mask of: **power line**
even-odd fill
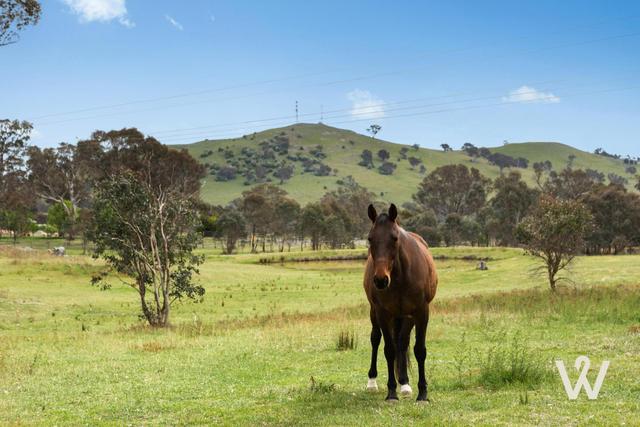
[[[375,119],[378,121],[382,121],[390,119],[436,114],[448,112],[469,110],[516,104],[531,103],[530,102],[515,100],[505,100],[495,103],[447,108],[392,115]],[[572,93],[574,94],[563,95],[563,98],[619,91],[624,91],[638,88],[638,85],[619,88],[613,88],[591,91]],[[345,124],[366,121],[371,121],[371,118],[357,118],[349,120],[340,121],[330,123],[333,125]],[[188,136],[175,136],[161,139],[165,142],[179,141],[192,138]],[[210,139],[214,136],[209,132],[210,137],[201,139]],[[525,92],[520,92],[522,96],[530,93]],[[279,126],[285,126],[291,124],[288,122]],[[237,132],[233,135],[229,137],[237,136]],[[229,130],[224,133],[234,132]],[[225,139],[219,136],[218,139]],[[258,128],[262,126],[252,126]],[[278,125],[273,125],[277,127]],[[246,130],[246,128],[241,129]]]
[[[148,132],[153,135],[180,134],[190,131],[201,130],[203,131],[194,134],[210,133],[210,131],[205,131],[205,129],[211,130],[223,127],[238,126],[247,127],[245,125],[287,120],[292,121],[295,117],[297,122],[299,120],[295,116],[286,115],[267,118],[217,124],[213,125],[205,125],[193,127],[156,130]],[[481,93],[481,91],[468,91],[466,92],[460,92],[444,95],[416,98],[405,100],[393,101],[385,103],[385,108],[396,105],[401,105],[434,100],[453,98],[460,96]],[[343,108],[328,110],[323,109],[319,112],[304,113],[299,115],[301,117],[313,117],[321,113],[324,119],[324,114],[330,114],[344,112],[351,112],[352,106],[347,108]],[[551,80],[547,80],[528,82],[528,84],[537,86],[543,84],[565,82],[570,79],[555,79]],[[487,97],[475,98],[469,100],[451,101],[457,102],[489,99],[501,96],[505,94],[501,91],[501,95],[492,95]],[[362,107],[358,110],[374,110],[379,108],[379,106],[372,106],[368,107]],[[615,79],[606,79],[607,84],[612,81],[623,80],[628,77],[623,77]],[[639,69],[627,70],[627,73],[635,73]]]
[[[280,116],[270,118],[251,120],[239,122],[205,126],[159,131],[152,131],[148,133],[163,139],[185,136],[211,135],[217,132],[211,129],[218,129],[217,133],[224,132],[234,129],[258,128],[269,122],[282,122],[283,121],[290,122],[295,118],[292,116]],[[497,94],[493,94],[486,96],[461,99],[437,103],[431,103],[405,107],[388,108],[391,106],[407,104],[421,101],[453,98],[461,95],[460,94],[446,95],[433,97],[419,98],[410,100],[390,102],[385,104],[385,112],[407,110],[469,102],[482,101],[501,98],[506,95],[503,90]],[[353,113],[351,108],[335,109],[327,112],[330,113],[350,112],[347,114],[329,115],[328,117],[323,114],[323,118],[333,119],[351,116],[366,116],[376,109],[380,106],[361,107],[358,113]],[[624,80],[629,77],[623,77],[597,82],[596,84],[606,83],[608,84],[614,81]],[[534,95],[538,93],[537,89],[529,92],[521,92],[520,95]],[[551,90],[556,91],[558,87],[550,88],[545,86],[541,91],[546,91]],[[313,113],[302,114],[302,116],[314,116],[319,113],[315,112]],[[586,85],[572,85],[568,88],[578,88],[583,87]],[[546,82],[532,82],[535,86]],[[554,82],[568,81],[566,79],[561,79]],[[270,127],[275,125],[270,123]],[[256,126],[246,126],[248,125],[258,125]]]
[[[330,73],[334,71],[321,72],[283,78],[267,80],[221,88],[198,91],[163,97],[159,97],[88,108],[75,110],[63,113],[56,113],[39,116],[29,119],[33,121],[44,118],[68,115],[78,113],[145,103],[174,99],[207,93],[223,91],[289,80]],[[424,65],[351,78],[301,86],[297,89],[308,87],[319,87],[344,83],[390,76],[425,67],[432,64],[422,64]],[[159,106],[147,109],[130,111],[123,111],[85,117],[72,118],[51,122],[39,123],[40,126],[63,123],[80,120],[84,120],[102,117],[165,109],[211,102],[212,100],[201,101],[165,106]],[[530,53],[543,51],[565,47],[581,45],[629,37],[640,36],[640,32],[635,32],[604,37],[557,45],[531,49],[523,51]],[[216,100],[219,101],[244,98],[266,93],[273,93],[272,91],[258,92],[260,93]],[[479,49],[477,47],[453,50],[448,53]],[[488,58],[494,59],[506,56],[505,54]]]

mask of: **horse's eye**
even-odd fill
[[[392,236],[392,240],[395,241],[399,240],[398,239],[398,236]]]

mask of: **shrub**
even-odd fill
[[[517,383],[528,386],[536,386],[551,376],[551,372],[546,361],[534,349],[530,349],[518,333],[506,345],[503,339],[488,349],[485,355],[480,359],[480,374],[479,381],[481,385],[493,389]]]

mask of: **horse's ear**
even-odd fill
[[[398,213],[395,204],[392,203],[390,206],[388,215],[389,215],[390,220],[395,221]]]
[[[371,203],[368,207],[368,215],[371,221],[374,223],[377,217],[377,213],[376,210],[372,204]]]

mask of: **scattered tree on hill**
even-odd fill
[[[470,142],[466,142],[462,145],[461,150],[464,151],[468,156],[473,157],[475,157],[479,155],[479,151],[477,147],[471,143]]]
[[[326,155],[323,150],[323,146],[321,145],[317,145],[309,151],[311,153],[310,154],[319,159],[323,159],[326,158]]]
[[[574,162],[576,158],[577,157],[573,154],[570,154],[567,159],[567,168],[570,169],[573,167]]]
[[[529,160],[523,157],[518,157],[516,160],[516,167],[525,169],[528,168],[529,162]]]
[[[426,209],[432,209],[441,222],[449,215],[455,213],[462,215],[467,215],[476,213],[484,206],[490,181],[474,168],[470,169],[462,164],[448,165],[439,167],[429,174],[420,184],[417,191],[412,198]]]
[[[424,164],[421,164],[419,170],[420,174],[423,174],[423,176],[426,172],[426,168]]]
[[[504,168],[513,167],[518,167],[519,163],[516,159],[508,155],[501,153],[491,153],[487,158],[489,162],[499,167],[501,174]],[[528,165],[528,161],[526,164]]]
[[[138,292],[143,315],[151,326],[166,326],[169,321],[170,307],[174,301],[184,298],[198,299],[203,296],[205,289],[193,282],[193,276],[203,258],[192,254],[201,236],[197,232],[200,179],[204,176],[204,168],[185,151],[172,150],[150,137],[146,137],[134,129],[101,134],[112,146],[105,154],[115,167],[105,176],[97,181],[94,193],[94,221],[91,237],[95,243],[94,256],[103,258],[122,278],[131,277],[129,285]],[[91,282],[98,283],[105,277],[98,274]]]
[[[401,159],[407,159],[407,155],[408,149],[407,147],[401,147],[400,152],[399,150],[400,158]]]
[[[544,267],[552,291],[555,291],[558,280],[558,273],[567,267],[578,253],[583,249],[585,237],[591,229],[592,217],[588,210],[581,202],[573,200],[562,200],[549,196],[543,196],[530,216],[526,217],[517,230],[519,239],[524,245],[528,253],[539,258],[544,263]]]
[[[420,147],[419,144],[413,144],[412,147],[414,150],[414,151],[418,151]]]
[[[373,155],[371,151],[367,149],[363,150],[360,156],[361,160],[358,164],[358,165],[366,167],[369,169],[373,168]]]
[[[288,181],[293,175],[294,169],[293,165],[287,164],[287,163],[283,161],[276,171],[274,172],[274,176],[280,179],[280,183],[281,185],[285,182],[283,181]]]
[[[397,166],[395,163],[384,161],[379,167],[378,169],[380,174],[385,175],[392,175],[395,170]]]
[[[380,149],[377,153],[378,158],[383,161],[385,161],[390,158],[390,152],[385,149]]]
[[[453,151],[453,150],[449,145],[449,144],[444,143],[440,145],[444,152],[446,152]]]
[[[371,124],[368,129],[367,127],[367,132],[371,134],[374,140],[377,134],[381,130],[381,126],[377,124]]]
[[[410,162],[411,169],[415,169],[415,167],[422,163],[422,160],[416,157],[412,156],[408,158],[409,164]]]
[[[35,0],[0,0],[0,46],[5,46],[17,42],[19,38],[18,32],[27,26],[37,24],[39,20],[41,12],[41,7],[39,2]]]
[[[634,175],[637,173],[637,168],[634,166],[628,166],[625,168],[625,172],[629,174]]]
[[[468,142],[465,142],[461,148],[471,159],[471,162],[474,162],[479,156],[480,158],[480,150],[474,145]]]
[[[222,166],[217,170],[215,179],[218,181],[223,182],[230,181],[235,179],[237,175],[237,170],[235,167],[231,166]]]
[[[594,150],[594,154],[602,156],[611,158],[618,159],[620,158],[620,155],[615,154],[611,154],[606,151],[602,148],[598,148]]]

